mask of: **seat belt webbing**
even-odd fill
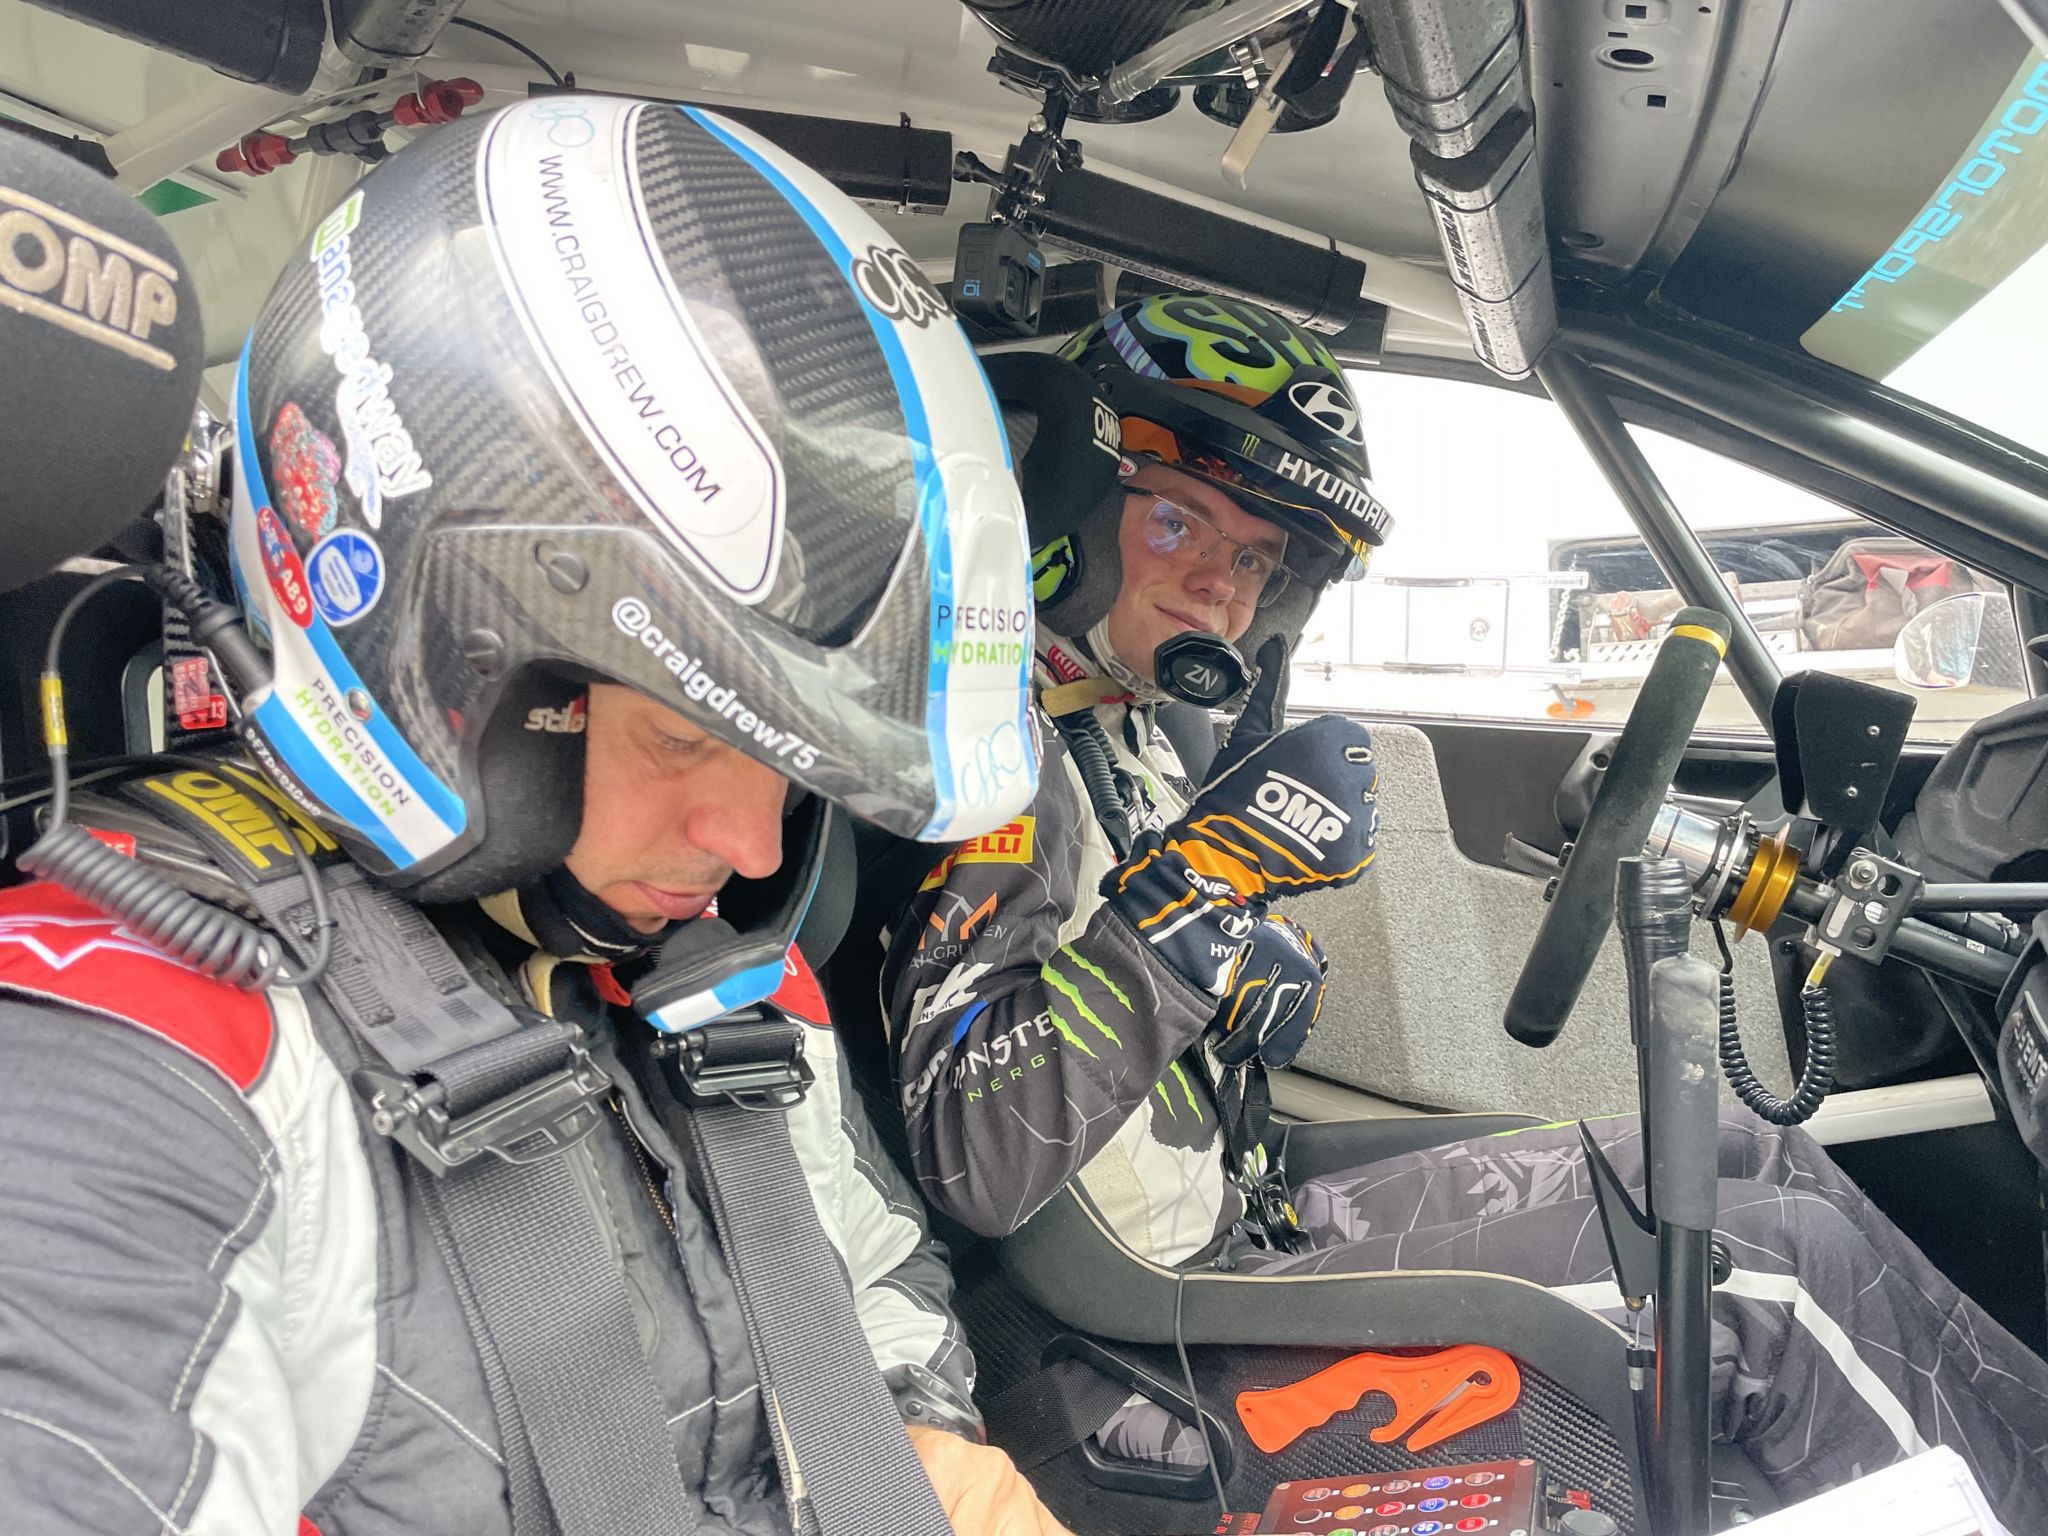
[[[641,1348],[622,1275],[560,1145],[544,1130],[504,1148],[517,1162],[488,1151],[438,1177],[416,1159],[405,1159],[403,1176],[419,1196],[435,1240],[452,1272],[498,1418],[516,1536],[693,1536],[699,1527],[682,1482],[652,1370]],[[373,1061],[439,1085],[457,1116],[565,1064],[581,1032],[550,1021],[526,1023],[476,981],[424,914],[345,864],[321,870],[337,917],[334,961],[320,984],[323,995]],[[301,880],[261,884],[250,894],[304,960],[311,947]]]
[[[834,1534],[887,1530],[893,1536],[952,1536],[953,1529],[912,1446],[858,1318],[843,1262],[826,1235],[790,1136],[787,1114],[714,1104],[692,1108],[685,1117],[752,1345],[793,1506],[810,1510],[811,1528]]]

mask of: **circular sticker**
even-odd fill
[[[340,628],[361,618],[376,604],[386,573],[380,548],[368,534],[352,529],[342,529],[330,534],[314,547],[306,564],[313,605],[330,625]]]

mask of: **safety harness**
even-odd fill
[[[420,908],[371,881],[256,776],[223,764],[215,782],[259,797],[278,836],[289,820],[314,850],[333,922],[333,956],[319,990],[343,1022],[357,1057],[349,1078],[372,1130],[401,1147],[435,1242],[453,1278],[500,1426],[515,1536],[691,1536],[698,1528],[618,1266],[563,1153],[597,1129],[616,1084],[579,1023],[534,1009],[479,950],[464,957]],[[678,1035],[655,1038],[744,1316],[782,1479],[798,1532],[844,1536],[876,1530],[946,1536],[953,1530],[915,1453],[859,1321],[845,1269],[822,1226],[784,1114],[811,1086],[800,1021],[762,1004]],[[304,960],[315,938],[309,889],[294,859],[251,857],[248,831],[190,805],[203,786],[140,778],[123,792],[198,837],[250,904]],[[643,1014],[661,1005],[659,968],[634,999]]]

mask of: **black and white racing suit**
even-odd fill
[[[39,884],[0,892],[0,1427],[0,1528],[30,1536],[494,1536],[511,1528],[498,1425],[463,1311],[418,1205],[406,1153],[370,1131],[346,1080],[356,1048],[322,997],[281,989],[260,997],[194,975],[66,893]],[[620,1267],[703,1532],[762,1536],[791,1529],[741,1315],[668,1092],[645,1054],[646,1027],[594,1004],[580,1013],[618,1090],[598,1131],[567,1155]],[[871,1137],[806,970],[794,961],[783,1001],[821,1026],[803,1032],[816,1083],[789,1122],[826,1231],[844,1261],[869,1343],[908,1416],[973,1432],[972,1364],[948,1309],[951,1276],[913,1198]],[[522,966],[559,994],[588,967]]]
[[[901,1096],[920,1188],[938,1208],[985,1234],[1011,1231],[1073,1176],[1134,1249],[1168,1265],[1195,1259],[1241,1215],[1242,1199],[1225,1175],[1216,1109],[1194,1057],[1217,1001],[1171,973],[1097,893],[1113,858],[1062,740],[1049,730],[1039,799],[1007,838],[973,844],[934,869],[894,932],[884,975]],[[1963,1453],[2014,1531],[2048,1531],[2048,1368],[1944,1278],[1802,1131],[1779,1131],[1736,1108],[1723,1116],[1719,1231],[1730,1241],[1737,1272],[1714,1296],[1717,1432],[1741,1443],[1786,1499],[1802,1497],[1940,1441]],[[1241,1253],[1240,1267],[1273,1273],[1469,1268],[1516,1274],[1617,1318],[1621,1310],[1575,1130],[1562,1126],[1443,1147],[1317,1179],[1293,1191],[1313,1251]],[[1109,703],[1096,711],[1144,799],[1147,824],[1172,822],[1189,796],[1177,760],[1141,705]],[[1594,1124],[1623,1179],[1642,1185],[1640,1142],[1633,1116]],[[1165,1432],[1163,1412],[1113,1426],[1104,1443],[1129,1452],[1175,1454],[1170,1444],[1145,1444],[1145,1419]],[[1040,635],[1041,682],[1051,677],[1049,650],[1075,651],[1068,641]]]

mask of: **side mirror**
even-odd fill
[[[1975,685],[2023,689],[2024,675],[2010,600],[2002,593],[1979,591],[1951,596],[1915,614],[1900,630],[1893,648],[1894,675],[1901,682],[1918,689],[1935,690]]]

